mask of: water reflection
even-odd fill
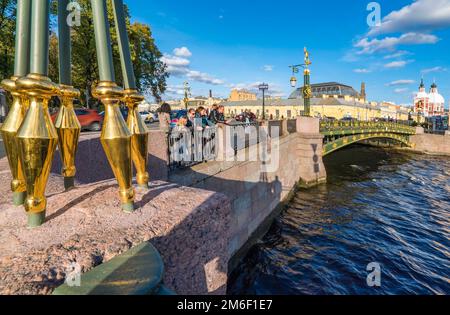
[[[229,283],[229,293],[234,294],[450,294],[450,232],[449,228],[450,218],[450,158],[395,152],[360,146],[355,146],[331,155],[325,159],[329,184],[299,192],[286,210],[274,223],[267,235],[252,248],[241,264],[232,274]],[[379,262],[382,267],[382,284],[380,288],[369,288],[366,282],[367,273],[366,268],[370,262]]]

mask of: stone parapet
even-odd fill
[[[27,217],[22,207],[13,207],[9,202],[10,171],[0,168],[0,208],[2,212],[0,219],[0,273],[0,294],[49,294],[64,281],[67,272],[71,272],[75,266],[84,273],[144,242],[150,241],[158,250],[163,258],[165,269],[164,283],[170,289],[179,294],[225,294],[230,255],[228,250],[231,239],[231,205],[229,199],[222,194],[195,188],[182,187],[163,181],[151,182],[149,191],[137,189],[136,202],[136,212],[128,214],[123,213],[117,197],[117,185],[113,179],[93,184],[80,186],[68,192],[63,192],[62,178],[52,175],[47,191],[48,197],[47,220],[41,227],[31,230],[27,228]]]

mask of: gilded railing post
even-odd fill
[[[132,212],[134,209],[134,190],[132,186],[131,136],[131,134],[118,107],[118,103],[123,97],[123,89],[118,87],[115,83],[110,34],[106,8],[106,1],[102,0],[91,0],[94,20],[94,26],[98,61],[99,65],[100,82],[93,92],[94,96],[102,101],[105,106],[105,116],[101,136],[101,142],[113,171],[120,187],[120,198],[122,203],[122,207],[125,212]]]
[[[62,174],[64,178],[64,184],[66,191],[74,186],[74,179],[76,174],[75,159],[81,127],[73,108],[73,99],[80,97],[80,92],[72,87],[71,72],[71,51],[70,28],[67,22],[67,18],[68,14],[67,7],[69,0],[60,0],[58,3],[58,21],[59,43],[59,77],[60,83],[59,90],[59,94],[61,101],[61,106],[55,124],[58,135],[58,141],[61,158],[63,165]]]
[[[58,93],[58,87],[47,77],[48,67],[49,18],[49,0],[32,0],[31,28],[33,31],[31,35],[30,64],[30,74],[17,80],[15,84],[28,95],[30,102],[29,108],[18,132],[18,141],[20,149],[22,167],[24,172],[27,188],[27,198],[25,202],[25,209],[28,214],[28,223],[30,227],[38,227],[44,222],[47,202],[45,196],[45,191],[57,143],[57,134],[48,111],[48,103],[51,97]]]
[[[58,136],[58,142],[61,159],[63,165],[62,174],[64,178],[64,186],[67,191],[74,186],[74,179],[76,174],[75,159],[81,127],[73,108],[73,99],[80,97],[80,92],[71,86],[60,84],[59,87],[59,94],[62,103],[57,117],[55,123]]]
[[[139,113],[137,107],[145,98],[138,93],[136,86],[136,82],[132,63],[128,37],[124,12],[124,5],[122,0],[112,0],[114,14],[121,61],[122,71],[125,89],[123,101],[127,106],[129,110],[127,124],[132,136],[131,140],[132,146],[132,158],[136,171],[136,180],[139,186],[143,188],[148,188],[149,176],[147,171],[148,159],[148,130]]]
[[[148,163],[148,130],[138,111],[137,105],[144,99],[137,91],[128,89],[124,91],[124,95],[123,101],[127,104],[129,111],[127,122],[128,127],[132,135],[131,141],[132,145],[132,158],[136,171],[136,181],[140,188],[148,188],[149,174],[147,171]]]
[[[17,6],[16,29],[15,58],[14,76],[10,79],[6,79],[2,81],[2,87],[11,93],[13,98],[13,102],[8,115],[0,130],[4,143],[6,153],[12,175],[11,189],[13,193],[13,201],[14,205],[18,206],[24,203],[26,196],[26,185],[22,167],[20,161],[20,152],[17,140],[17,133],[23,121],[27,106],[28,101],[17,87],[16,82],[19,77],[27,75],[29,70],[30,25],[31,15],[31,0],[17,0]]]

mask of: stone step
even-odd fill
[[[81,276],[80,286],[71,286],[65,284],[57,288],[52,295],[149,295],[153,294],[162,295],[169,295],[174,293],[162,286],[162,282],[164,270],[162,258],[156,249],[150,243],[146,242],[137,246],[107,262],[102,264]]]

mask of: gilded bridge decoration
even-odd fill
[[[32,228],[40,226],[45,222],[47,203],[45,192],[55,151],[58,145],[63,165],[62,173],[66,190],[74,187],[76,175],[75,158],[77,152],[80,129],[80,125],[73,108],[73,102],[81,93],[72,86],[71,69],[71,26],[67,22],[69,13],[66,9],[70,0],[58,0],[59,59],[59,83],[54,83],[48,78],[49,32],[50,0],[18,0],[16,14],[16,34],[14,76],[2,82],[2,87],[12,95],[13,103],[6,119],[0,130],[12,175],[11,189],[13,193],[13,203],[17,206],[24,205],[28,218],[28,226]],[[119,185],[119,195],[124,212],[134,211],[134,189],[132,183],[132,160],[137,170],[137,183],[142,188],[148,188],[149,175],[147,171],[147,153],[148,131],[137,110],[137,105],[144,99],[137,90],[129,48],[129,43],[124,14],[124,5],[122,0],[111,0],[113,5],[125,90],[116,84],[112,59],[112,49],[105,0],[91,0],[94,19],[95,37],[99,67],[100,82],[93,90],[93,95],[105,104],[105,117],[101,137],[101,141],[107,157]],[[50,98],[56,96],[61,99],[61,106],[54,125],[49,115],[48,104]],[[127,125],[117,106],[121,100],[129,107],[130,112]]]
[[[333,122],[320,122],[320,132],[325,136],[324,139],[323,154],[324,156],[351,144],[372,139],[390,139],[395,140],[407,146],[411,146],[409,140],[409,136],[416,134],[415,128],[406,125],[390,122],[358,122],[360,121],[346,122],[337,121]]]

